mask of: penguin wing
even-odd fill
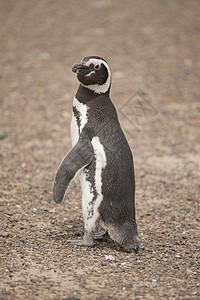
[[[56,203],[61,203],[64,197],[66,191],[70,182],[75,176],[78,171],[82,168],[90,164],[94,158],[94,154],[93,147],[88,137],[80,135],[78,142],[75,145],[70,151],[63,159],[57,171],[53,185],[53,198]]]

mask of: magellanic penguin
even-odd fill
[[[130,148],[123,132],[120,126],[115,108],[111,101],[109,95],[111,83],[111,75],[109,67],[107,63],[103,58],[96,56],[89,56],[82,59],[80,63],[74,65],[72,71],[76,73],[80,84],[73,101],[73,114],[71,124],[71,129],[72,149],[64,158],[61,163],[56,174],[53,189],[53,196],[56,203],[60,203],[62,201],[70,181],[78,174],[82,189],[82,205],[85,227],[85,231],[83,240],[69,241],[74,244],[79,245],[94,246],[95,231],[98,225],[104,228],[111,238],[122,246],[125,251],[130,252],[134,251],[137,252],[139,245],[135,215],[135,185],[134,168],[132,154]]]

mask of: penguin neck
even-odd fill
[[[97,93],[92,90],[91,90],[87,88],[81,84],[80,84],[76,94],[76,99],[77,97],[78,101],[84,104],[86,104],[91,101],[96,99],[97,98],[102,95],[109,98],[110,88],[109,86],[108,92],[107,90],[105,93]]]

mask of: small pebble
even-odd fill
[[[11,234],[8,232],[0,232],[0,236],[1,236],[5,238],[9,236]]]
[[[1,130],[0,133],[0,140],[6,138],[7,135],[5,131],[3,130]]]
[[[105,255],[105,259],[108,260],[115,260],[114,256],[110,255]]]

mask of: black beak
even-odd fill
[[[77,64],[75,64],[72,69],[73,72],[76,73],[83,73],[87,71],[88,71],[89,68],[85,65],[81,63]]]

